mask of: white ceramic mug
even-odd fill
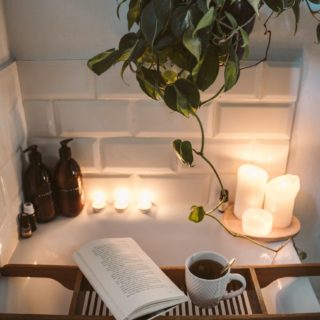
[[[228,261],[225,257],[218,253],[209,251],[203,251],[192,254],[186,261],[185,266],[185,277],[188,294],[193,303],[200,306],[210,306],[218,304],[220,300],[232,298],[242,293],[246,287],[246,280],[242,275],[235,273],[230,273],[230,269],[219,278],[213,279],[207,279],[201,278],[193,274],[190,270],[190,266],[197,261],[205,259],[215,261],[222,265],[223,267],[227,265]],[[241,288],[235,291],[229,292],[226,289],[229,282],[233,281],[234,279],[242,284]]]

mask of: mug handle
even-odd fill
[[[229,276],[229,282],[233,281],[234,280],[239,282],[243,285],[242,286],[240,289],[230,292],[226,293],[223,297],[222,299],[224,300],[232,298],[237,296],[241,294],[246,288],[246,282],[245,278],[241,275],[236,273],[231,273]]]

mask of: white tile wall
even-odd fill
[[[118,136],[129,135],[130,127],[129,119],[130,115],[129,110],[129,104],[127,100],[113,100],[103,101],[93,100],[75,101],[58,101],[54,102],[54,108],[58,129],[59,135],[64,136],[70,135],[75,136]]]
[[[200,132],[196,119],[188,119],[170,110],[161,102],[153,101],[142,94],[132,74],[126,72],[125,79],[130,85],[123,83],[116,66],[99,78],[86,68],[85,61],[63,61],[18,62],[20,79],[23,90],[30,142],[39,144],[49,166],[54,166],[58,152],[58,139],[65,137],[76,137],[73,147],[74,156],[82,166],[85,174],[93,174],[101,178],[116,174],[127,175],[138,174],[155,175],[159,178],[164,177],[191,175],[194,180],[209,174],[210,169],[204,161],[195,156],[195,168],[185,168],[177,160],[171,146],[172,140],[176,138],[193,141],[195,149],[200,147]],[[257,67],[242,70],[239,83],[230,91],[221,95],[208,106],[202,107],[199,113],[207,139],[205,149],[207,157],[212,160],[219,172],[230,181],[230,189],[239,165],[248,162],[263,166],[271,174],[284,174],[286,168],[291,132],[300,80],[300,66],[296,63],[278,62],[261,64]],[[218,81],[207,93],[203,94],[203,100],[218,90],[223,74],[222,69]],[[40,118],[45,120],[39,125]]]
[[[60,99],[93,98],[94,96],[93,74],[86,66],[86,61],[80,60],[70,60],[68,61],[19,61],[19,77],[20,79],[22,92],[24,99]]]
[[[132,115],[132,119],[133,133],[138,136],[145,137],[172,137],[176,138],[197,137],[199,134],[199,126],[196,120],[191,115],[190,119],[179,114],[166,107],[162,101],[156,102],[152,100],[137,100],[135,101],[131,101],[132,109],[131,113]],[[208,133],[210,121],[211,119],[210,106],[204,106],[199,110],[198,114],[202,121],[205,133]]]
[[[290,100],[291,98],[294,102],[297,98],[300,84],[300,80],[301,70],[299,61],[291,62],[274,62],[270,61],[263,64],[263,75],[261,84],[262,86],[262,98],[281,98],[285,100]]]
[[[26,126],[20,90],[16,63],[12,63],[8,65],[0,67],[0,139],[0,233],[0,245],[1,249],[0,262],[2,264],[7,263],[18,242],[18,234],[16,218],[20,210],[20,206],[22,201],[21,194],[21,189],[22,163],[21,159],[22,151],[26,145]]]
[[[27,124],[28,132],[28,137],[52,137],[56,136],[56,124],[53,111],[52,102],[47,100],[25,100],[24,103],[25,115]]]
[[[294,103],[280,103],[276,101],[270,102],[258,102],[244,102],[232,103],[218,102],[216,106],[216,115],[214,118],[214,135],[216,138],[233,139],[245,139],[249,138],[254,139],[288,139],[290,138],[294,112]]]
[[[101,153],[103,170],[106,172],[129,173],[145,172],[172,173],[174,169],[173,167],[175,156],[171,145],[171,141],[167,139],[161,139],[125,137],[126,138],[119,138],[103,139],[101,142]]]

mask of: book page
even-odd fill
[[[143,313],[142,307],[157,302],[174,300],[181,298],[185,301],[185,296],[146,254],[142,250],[133,239],[127,238],[112,238],[110,239],[102,239],[91,242],[80,249],[75,256],[75,260],[79,262],[79,254],[81,262],[78,263],[81,270],[87,277],[89,281],[101,282],[97,285],[105,292],[98,292],[101,297],[113,313],[122,312],[126,317],[135,310],[139,310],[139,314]],[[90,269],[90,277],[85,273]],[[110,303],[115,305],[112,310]]]

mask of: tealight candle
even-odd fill
[[[115,193],[115,200],[114,205],[115,209],[119,211],[123,211],[126,210],[129,204],[130,197],[130,193],[128,189],[124,188],[119,188],[121,189],[117,189]]]
[[[243,214],[242,219],[242,231],[247,235],[255,237],[262,237],[267,235],[271,232],[272,228],[273,217],[271,213],[268,211],[263,209],[257,208],[251,208],[246,210]]]
[[[150,211],[152,207],[152,203],[151,199],[152,197],[150,192],[146,191],[141,191],[138,196],[138,209],[142,211],[142,212],[146,212]]]
[[[273,217],[273,228],[285,228],[291,225],[293,214],[293,210],[296,196],[300,188],[300,181],[298,176],[288,174],[286,175],[280,176],[273,179],[267,184],[266,191],[264,208],[272,213]]]
[[[92,208],[95,213],[97,213],[103,210],[106,206],[105,194],[101,191],[98,191],[94,193],[93,196]]]
[[[263,205],[265,189],[268,178],[268,173],[264,170],[256,166],[247,164],[240,167],[237,174],[237,182],[235,198],[234,209],[234,213],[237,218],[242,219],[242,216],[245,210],[249,208],[262,208]]]

